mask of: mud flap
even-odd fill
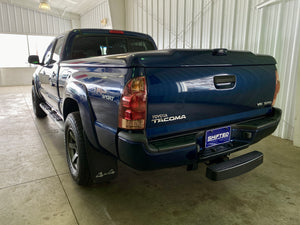
[[[117,177],[118,172],[117,161],[116,157],[115,157],[109,153],[102,149],[97,149],[91,145],[86,135],[87,134],[84,135],[86,148],[87,157],[89,165],[91,180],[95,183],[99,183],[111,180]]]

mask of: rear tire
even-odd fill
[[[91,184],[91,179],[87,157],[85,146],[83,129],[79,112],[73,112],[68,115],[65,124],[65,144],[67,159],[68,166],[73,179],[77,184],[85,186]]]
[[[43,99],[40,98],[37,94],[36,90],[34,86],[32,86],[32,99],[33,111],[36,116],[36,117],[41,118],[43,118],[47,116],[47,115],[42,109],[39,104],[44,102]]]

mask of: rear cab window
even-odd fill
[[[135,52],[155,50],[155,46],[148,40],[146,39],[124,36],[116,35],[94,34],[79,34],[74,37],[72,42],[70,51],[65,60],[91,57],[107,55],[118,54],[131,52]]]

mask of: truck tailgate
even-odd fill
[[[161,136],[201,129],[207,129],[211,127],[216,127],[260,116],[268,113],[271,109],[275,88],[275,60],[262,60],[258,63],[253,60],[247,61],[247,56],[241,54],[241,60],[237,60],[230,63],[230,56],[216,56],[213,62],[218,62],[218,58],[223,57],[220,61],[226,61],[226,64],[220,63],[211,64],[208,57],[203,56],[205,63],[204,65],[200,60],[197,66],[193,60],[193,65],[180,63],[176,67],[158,66],[145,67],[145,71],[147,79],[148,97],[147,119],[146,128],[148,138],[153,138]],[[256,56],[252,54],[252,59]]]

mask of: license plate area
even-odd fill
[[[229,126],[225,127],[224,127],[208,130],[206,131],[205,138],[205,148],[209,148],[215,146],[230,142],[231,134],[231,127]]]

